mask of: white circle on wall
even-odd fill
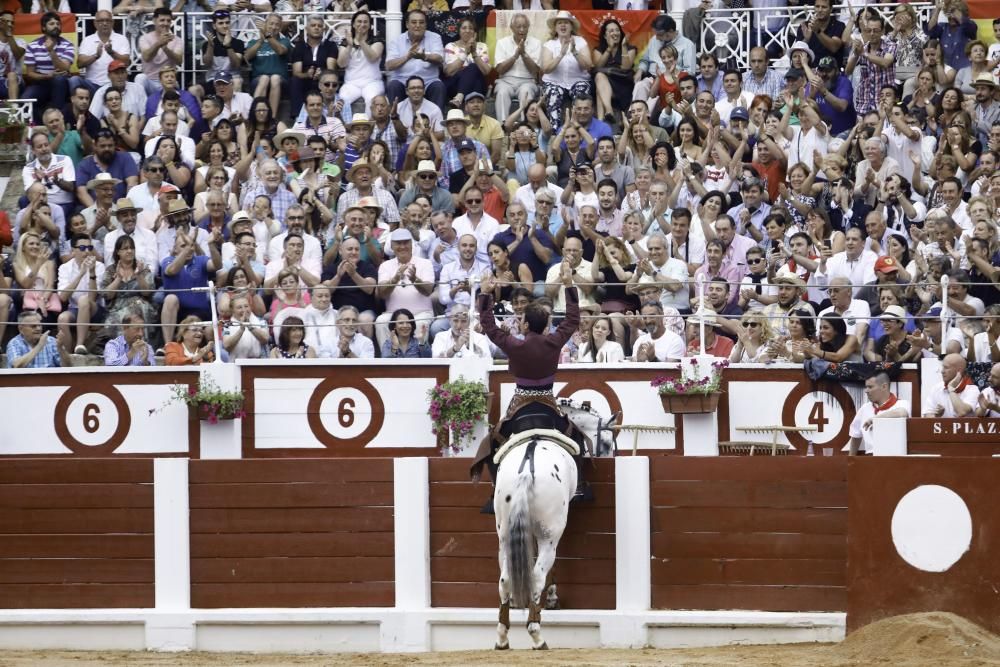
[[[320,409],[320,417],[323,425],[330,435],[339,439],[349,440],[359,436],[370,424],[372,407],[368,399],[361,390],[353,387],[342,387],[330,391],[323,399]]]
[[[118,409],[109,397],[100,393],[93,392],[79,395],[67,407],[65,415],[67,429],[70,435],[82,444],[88,446],[99,446],[108,442],[116,432],[119,422]]]
[[[891,534],[897,553],[908,563],[914,567],[927,572],[944,572],[954,565],[969,550],[972,536],[972,519],[966,503],[958,494],[946,487],[938,485],[922,485],[910,491],[900,499],[893,513],[891,524]]]
[[[795,425],[814,426],[816,431],[802,433],[803,438],[817,445],[825,444],[835,439],[843,426],[844,418],[844,412],[839,400],[832,394],[822,391],[815,391],[806,394],[800,398],[795,407]]]

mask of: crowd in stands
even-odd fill
[[[289,40],[282,12],[355,8],[310,1],[216,3],[202,51],[205,71],[182,87],[184,44],[173,32],[173,10],[152,0],[123,1],[114,12],[151,16],[152,29],[138,40],[142,69],[131,75],[129,40],[112,31],[113,12],[99,11],[78,48],[61,36],[58,13],[42,14],[39,38],[27,44],[11,35],[12,14],[0,15],[0,86],[5,94],[36,99],[22,203],[0,240],[7,248],[0,277],[0,330],[10,367],[57,367],[74,354],[100,354],[112,365],[195,364],[213,359],[216,337],[226,358],[502,357],[471,316],[472,294],[489,274],[501,327],[520,336],[522,311],[533,299],[548,307],[557,323],[564,309],[562,267],[572,270],[585,313],[579,332],[563,351],[564,362],[668,361],[699,352],[702,326],[708,352],[735,362],[909,361],[952,354],[967,362],[1000,362],[1000,18],[984,35],[961,0],[940,0],[923,24],[911,5],[864,6],[851,15],[817,0],[808,20],[790,28],[788,53],[753,46],[744,72],[702,48],[698,31],[710,2],[691,4],[680,27],[668,13],[657,16],[648,46],[640,52],[613,14],[600,28],[598,44],[587,43],[572,12],[549,14],[547,41],[531,36],[528,16],[516,15],[492,52],[484,42],[483,2],[412,1],[399,36],[385,43],[366,8],[352,13],[348,35],[332,38],[320,13],[307,19],[302,34]],[[257,37],[245,43],[232,34],[236,21],[255,21]],[[219,327],[213,331],[208,281],[216,284]],[[432,31],[445,11],[455,25],[446,35]]]

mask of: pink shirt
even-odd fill
[[[402,307],[415,314],[433,310],[432,297],[423,295],[411,282],[408,276],[404,276],[385,300],[385,310],[390,313]],[[409,262],[416,266],[416,277],[419,282],[433,283],[435,279],[433,266],[430,260],[414,257]],[[400,266],[398,258],[394,258],[385,261],[379,266],[378,275],[378,281],[379,285],[391,282],[395,276]]]

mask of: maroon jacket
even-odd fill
[[[519,386],[528,387],[550,386],[554,381],[561,349],[577,329],[580,321],[580,314],[577,287],[565,287],[566,317],[554,332],[543,335],[528,331],[523,340],[516,338],[497,326],[493,312],[493,294],[479,294],[479,312],[482,331],[490,340],[508,356],[510,370]]]

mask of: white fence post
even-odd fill
[[[151,650],[166,651],[183,651],[193,649],[195,644],[195,627],[190,617],[191,598],[189,492],[188,458],[159,458],[154,460],[154,507],[155,609],[157,613],[150,616],[146,624],[146,647]]]
[[[431,607],[430,580],[430,547],[429,466],[427,457],[401,457],[394,460],[394,541],[395,567],[395,606],[398,613],[381,624],[381,650],[393,652],[416,652],[430,650],[429,626],[426,612]]]
[[[220,420],[216,425],[205,421],[200,422],[200,459],[242,459],[242,419]],[[224,391],[241,391],[241,367],[235,364],[212,363],[199,366],[200,377],[210,379]]]
[[[615,458],[616,605],[616,616],[601,622],[601,646],[622,648],[646,646],[648,642],[646,627],[642,617],[650,608],[651,600],[651,533],[651,508],[649,458],[644,456]]]

